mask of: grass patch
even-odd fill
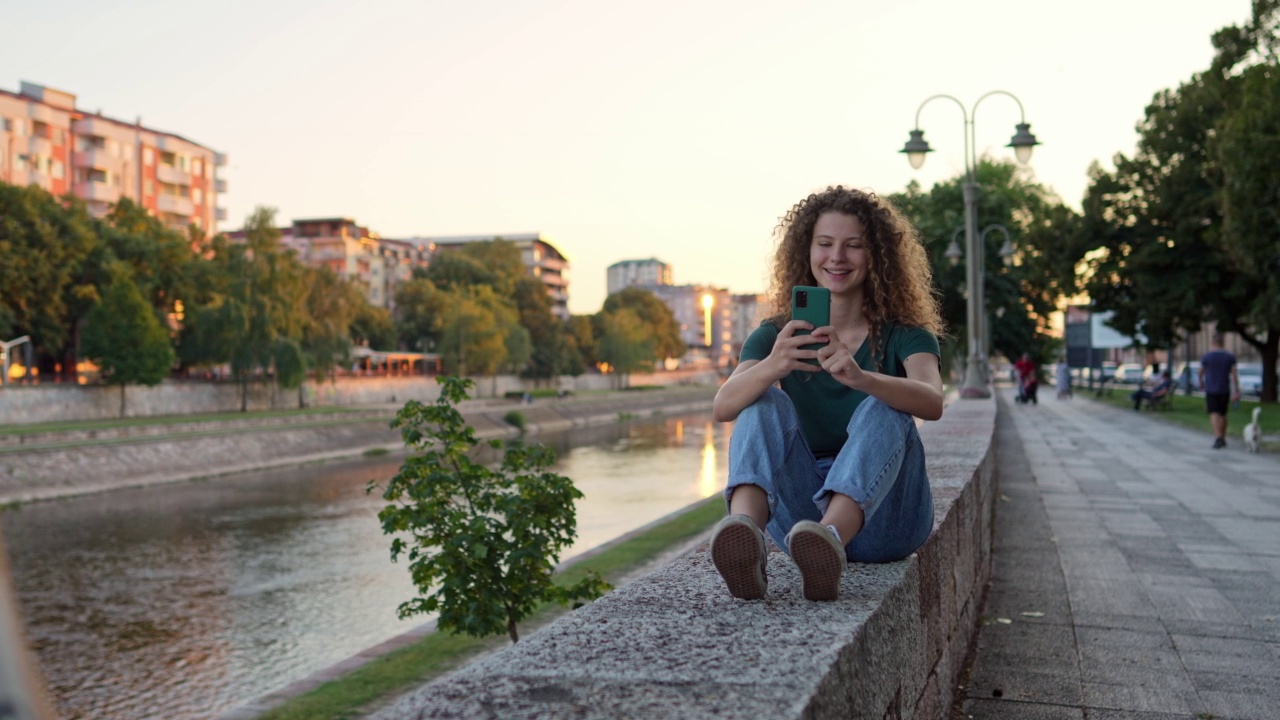
[[[390,454],[390,449],[383,447],[373,447],[365,450],[362,454],[365,457],[378,457],[385,456]]]
[[[512,410],[504,414],[503,421],[512,426],[518,429],[521,433],[525,432],[526,426],[526,421],[524,416],[520,411]]]
[[[434,632],[416,643],[388,654],[310,692],[292,699],[260,716],[259,720],[338,720],[357,716],[359,710],[430,680],[460,666],[479,653],[508,646],[505,635],[479,639]],[[582,578],[588,570],[595,570],[612,583],[669,549],[679,547],[707,529],[725,514],[723,501],[718,495],[700,502],[685,512],[638,535],[575,563],[557,575],[557,583],[572,584]],[[536,625],[546,622],[564,611],[559,607],[547,606],[521,625],[521,636],[527,636]]]
[[[1152,418],[1202,432],[1206,439],[1206,448],[1211,441],[1210,423],[1205,408],[1205,399],[1201,396],[1189,396],[1179,393],[1170,398],[1172,407],[1168,410],[1154,411],[1142,410],[1142,414]],[[1241,433],[1245,425],[1250,424],[1252,411],[1259,403],[1244,400],[1237,406],[1228,407],[1228,444],[1242,447]],[[1098,396],[1084,388],[1074,388],[1075,393],[1080,396],[1132,412],[1133,401],[1128,398],[1138,387],[1131,385],[1117,385],[1111,393]],[[1267,419],[1272,418],[1272,428],[1280,424],[1280,403],[1262,403],[1263,410],[1260,424],[1267,432]],[[1261,448],[1270,451],[1280,451],[1280,441],[1263,441]]]

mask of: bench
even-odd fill
[[[1174,393],[1172,389],[1170,391],[1158,396],[1148,397],[1145,401],[1145,407],[1151,411],[1167,411],[1172,409],[1172,398]]]

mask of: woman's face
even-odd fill
[[[820,215],[815,224],[810,249],[811,270],[819,285],[830,289],[834,295],[847,295],[860,290],[866,279],[868,271],[868,257],[863,235],[863,225],[857,217],[836,211],[829,211]]]

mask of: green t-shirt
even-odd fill
[[[833,455],[842,448],[847,439],[847,427],[852,414],[868,394],[847,387],[825,372],[813,373],[795,370],[781,380],[780,387],[791,399],[797,410],[805,437],[811,450],[818,456]],[[865,341],[855,354],[854,358],[861,368],[899,377],[906,377],[903,359],[923,351],[940,357],[939,342],[933,334],[921,328],[891,325],[881,329],[882,349],[878,364],[872,361],[869,343]],[[765,320],[749,337],[742,347],[740,361],[763,360],[769,355],[781,329]]]

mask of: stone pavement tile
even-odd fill
[[[1089,543],[1096,544],[1111,541],[1105,530],[1101,528],[1099,523],[1086,521],[1062,521],[1051,515],[1049,525],[1052,536],[1057,543]]]
[[[1197,574],[1195,567],[1172,539],[1166,538],[1117,538],[1116,545],[1125,556],[1132,567],[1149,572],[1168,574],[1181,574],[1189,577]]]
[[[974,699],[964,701],[962,708],[965,715],[973,720],[1007,720],[1014,718],[1021,720],[1085,720],[1082,708],[996,700]]]
[[[1072,614],[1076,628],[1087,628],[1123,630],[1141,633],[1166,633],[1166,627],[1156,615],[1145,616],[1101,613],[1075,612]]]
[[[1163,687],[1147,687],[1086,682],[1082,686],[1085,707],[1089,708],[1089,717],[1093,719],[1093,708],[1100,708],[1131,712],[1148,712],[1195,716],[1200,712],[1203,705],[1194,689],[1189,686],[1181,689],[1171,689]]]
[[[1135,509],[1126,512],[1114,511],[1101,512],[1100,517],[1108,532],[1117,537],[1138,537],[1145,538],[1166,536],[1161,526],[1143,512]]]
[[[1271,556],[1280,556],[1280,523],[1266,520],[1258,520],[1236,517],[1210,517],[1206,518],[1225,538],[1243,548],[1247,548],[1254,553]]]
[[[1241,639],[1274,643],[1280,643],[1280,617],[1273,621],[1234,623],[1207,621],[1199,621],[1177,618],[1168,618],[1162,622],[1171,635],[1187,635],[1233,639]]]
[[[1188,547],[1195,548],[1194,544],[1190,546],[1179,543],[1179,546],[1183,551],[1187,558],[1199,570],[1230,570],[1248,572],[1257,572],[1265,570],[1254,558],[1240,554],[1237,550],[1230,548],[1214,551],[1188,550]]]
[[[1181,660],[1170,637],[1165,632],[1147,633],[1123,630],[1077,627],[1075,636],[1078,643],[1082,678],[1087,682],[1122,684],[1126,680],[1134,680],[1137,684],[1176,687],[1190,687]]]
[[[1280,709],[1280,684],[1272,678],[1262,678],[1255,676],[1213,672],[1191,672],[1191,676],[1206,711],[1216,717],[1267,718],[1275,717]]]
[[[1071,577],[1068,582],[1068,593],[1073,612],[1085,614],[1091,613],[1156,617],[1157,613],[1141,583],[1133,577],[1109,577],[1105,578],[1083,577]]]
[[[1147,582],[1146,586],[1149,597],[1163,620],[1180,619],[1244,624],[1245,617],[1230,600],[1225,597],[1218,590],[1211,588],[1194,587],[1187,583],[1173,582]]]
[[[1280,680],[1280,643],[1185,635],[1173,635],[1172,639],[1185,667],[1194,676],[1198,672],[1227,673]]]
[[[996,699],[1034,703],[1044,703],[1080,707],[1083,702],[1080,676],[1074,664],[1048,665],[1032,667],[1024,664],[1015,666],[994,664],[988,662],[976,664],[964,690],[968,699]]]
[[[1122,491],[1113,480],[1098,478],[1086,478],[1082,477],[1078,479],[1078,484],[1082,492],[1091,497],[1097,497],[1106,498],[1110,497],[1119,498],[1128,498],[1127,494]]]
[[[1102,577],[1123,576],[1134,572],[1120,550],[1110,546],[1068,545],[1064,544],[1059,551],[1063,573],[1069,577]]]
[[[978,652],[983,662],[994,666],[1029,667],[1041,668],[1046,666],[1061,667],[1065,664],[1075,666],[1077,657],[1073,630],[1071,626],[1016,621],[1008,624],[989,621],[981,626],[978,638]]]
[[[1144,712],[1122,711],[1106,709],[1088,708],[1087,720],[1205,720],[1202,715],[1180,714],[1157,712]],[[1235,720],[1224,718],[1216,718],[1213,720]]]

